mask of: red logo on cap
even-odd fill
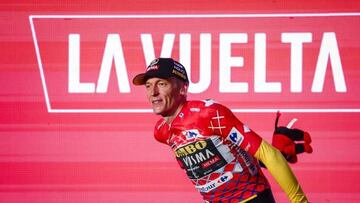
[[[159,68],[159,64],[158,66],[159,59],[154,59],[147,68],[146,72],[147,71],[154,70],[158,70]]]
[[[159,65],[152,65],[154,66],[149,66],[146,71],[155,70],[159,69]]]

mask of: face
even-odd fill
[[[146,87],[147,96],[152,106],[154,113],[160,115],[164,117],[170,117],[175,115],[183,102],[185,101],[186,95],[187,86],[173,78],[166,79],[158,78],[151,78],[146,81],[145,87]]]

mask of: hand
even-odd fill
[[[272,145],[280,151],[288,162],[293,163],[297,163],[297,154],[304,153],[304,152],[308,153],[312,153],[313,150],[310,144],[312,140],[309,133],[299,129],[291,129],[292,125],[298,120],[293,118],[286,127],[282,126],[278,127],[278,121],[281,114],[278,111],[275,124],[275,128],[272,140]]]

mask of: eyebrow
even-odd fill
[[[157,80],[153,82],[156,83],[157,83],[161,81],[167,81],[164,79],[160,78]],[[153,84],[147,81],[145,84],[145,85],[149,84]]]

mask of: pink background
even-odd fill
[[[107,1],[103,3],[91,1],[59,3],[55,1],[12,1],[0,3],[0,87],[0,202],[87,202],[119,202],[190,203],[201,202],[200,196],[178,166],[169,148],[156,142],[152,137],[153,125],[160,118],[150,113],[52,113],[48,112],[29,20],[29,15],[96,15],[225,14],[245,14],[359,12],[360,3],[355,1],[320,1],[312,2],[294,1],[290,3],[283,1],[222,1],[217,3],[178,1],[160,1]],[[101,95],[71,95],[66,92],[67,62],[67,38],[61,38],[76,29],[84,40],[81,62],[84,80],[96,81],[104,46],[104,35],[115,31],[121,34],[130,79],[145,67],[145,62],[138,33],[153,33],[156,54],[160,53],[163,33],[169,30],[177,35],[186,31],[194,36],[193,47],[199,43],[198,33],[202,30],[213,34],[212,67],[212,83],[206,91],[200,94],[189,94],[190,99],[212,98],[232,108],[288,109],[293,108],[359,109],[359,84],[360,46],[359,35],[360,16],[354,17],[308,18],[283,19],[230,19],[213,21],[209,19],[197,23],[191,19],[138,21],[125,19],[118,20],[76,21],[34,20],[35,27],[49,95],[53,108],[149,108],[142,88],[131,86],[131,93],[124,95],[117,92],[116,79],[111,78],[108,93]],[[306,129],[312,134],[314,151],[311,155],[301,155],[299,162],[292,167],[310,200],[314,202],[360,202],[360,158],[359,112],[308,113],[300,112],[286,112],[281,118],[281,124],[286,125],[289,120],[295,117],[299,119],[295,127]],[[223,94],[218,92],[218,32],[245,32],[250,36],[243,53],[235,46],[233,56],[244,55],[246,70],[234,70],[233,79],[249,82],[249,94]],[[322,33],[331,31],[336,32],[347,86],[347,93],[335,93],[332,77],[328,69],[323,93],[315,94],[310,91]],[[253,92],[253,32],[265,32],[268,36],[268,81],[282,81],[284,91],[280,94],[257,94]],[[303,92],[296,94],[289,92],[289,44],[280,44],[280,32],[309,32],[313,34],[313,42],[304,46],[304,61]],[[275,113],[237,112],[237,116],[267,140],[271,140]],[[287,202],[286,197],[269,175],[278,202]],[[198,50],[195,46],[192,64],[195,69],[199,65]],[[178,57],[178,41],[175,40],[174,57]],[[155,29],[156,25],[168,25],[162,29]],[[238,28],[230,29],[234,23],[240,24]],[[192,77],[197,78],[198,74],[194,69]]]

